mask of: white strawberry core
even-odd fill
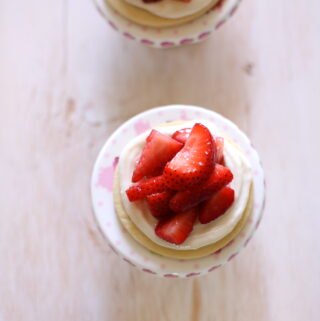
[[[196,249],[216,242],[231,232],[235,227],[241,218],[248,203],[252,178],[252,170],[248,160],[242,152],[231,142],[229,138],[222,133],[214,124],[205,120],[197,120],[193,121],[188,121],[181,124],[177,124],[155,128],[163,134],[171,135],[176,131],[188,127],[192,127],[196,123],[201,123],[207,127],[213,135],[220,136],[225,138],[223,154],[226,166],[230,169],[234,176],[234,178],[230,185],[235,190],[235,201],[225,214],[213,221],[207,224],[200,224],[198,221],[194,226],[193,230],[183,244],[179,245],[172,244],[165,241],[160,238],[155,234],[154,230],[158,220],[151,215],[145,201],[129,202],[125,191],[131,184],[132,174],[136,165],[136,161],[140,156],[145,143],[145,139],[149,135],[151,130],[149,130],[131,140],[125,147],[120,155],[119,168],[120,189],[123,206],[127,214],[139,229],[150,239],[154,242],[164,247],[183,250],[190,249]]]

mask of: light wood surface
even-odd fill
[[[319,200],[320,164],[320,18],[320,2],[316,0],[302,1],[294,0],[244,1],[236,15],[207,42],[194,46],[161,51],[145,47],[121,37],[104,22],[90,0],[22,1],[0,0],[0,309],[0,321],[115,320],[266,321],[301,320],[316,321],[320,319],[320,247],[319,243],[320,215]],[[262,158],[267,178],[267,203],[263,221],[251,243],[233,262],[203,278],[186,280],[162,280],[137,271],[118,259],[106,245],[96,226],[92,214],[89,193],[89,179],[96,155],[109,134],[126,119],[148,108],[173,103],[195,104],[217,111],[234,121],[251,137]]]

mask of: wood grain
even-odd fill
[[[106,25],[89,0],[23,1],[1,0],[0,8],[0,234],[0,320],[20,321],[49,320],[189,320],[195,321],[302,320],[317,321],[320,317],[318,304],[320,293],[319,198],[317,194],[320,177],[319,125],[320,117],[320,21],[317,15],[320,9],[319,1],[243,1],[238,13],[209,40],[199,45],[163,51],[146,48],[123,38]],[[233,120],[251,137],[262,158],[267,176],[267,204],[263,222],[252,242],[234,261],[205,277],[192,280],[161,280],[139,272],[119,260],[107,247],[94,222],[89,195],[89,180],[94,160],[102,144],[118,125],[135,114],[151,107],[174,103],[196,104],[217,111]]]

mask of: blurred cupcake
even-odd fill
[[[165,48],[195,43],[208,38],[213,31],[217,29],[235,12],[238,7],[240,0],[94,0],[100,12],[107,20],[111,27],[120,32],[127,38],[139,41],[140,43],[158,48]]]

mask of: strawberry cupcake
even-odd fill
[[[214,30],[218,28],[237,10],[240,0],[95,0],[97,7],[102,15],[115,30],[119,31],[127,38],[138,41],[143,44],[159,48],[164,48],[177,46],[199,42],[207,38]]]
[[[94,209],[98,222],[112,249],[127,262],[148,273],[166,277],[188,277],[201,275],[216,269],[236,256],[241,248],[247,244],[260,221],[264,200],[264,177],[258,156],[247,137],[232,123],[214,112],[197,107],[180,105],[157,108],[138,115],[127,122],[117,130],[107,142],[97,160],[92,178],[92,193]],[[112,164],[105,166],[108,160],[113,159]]]

